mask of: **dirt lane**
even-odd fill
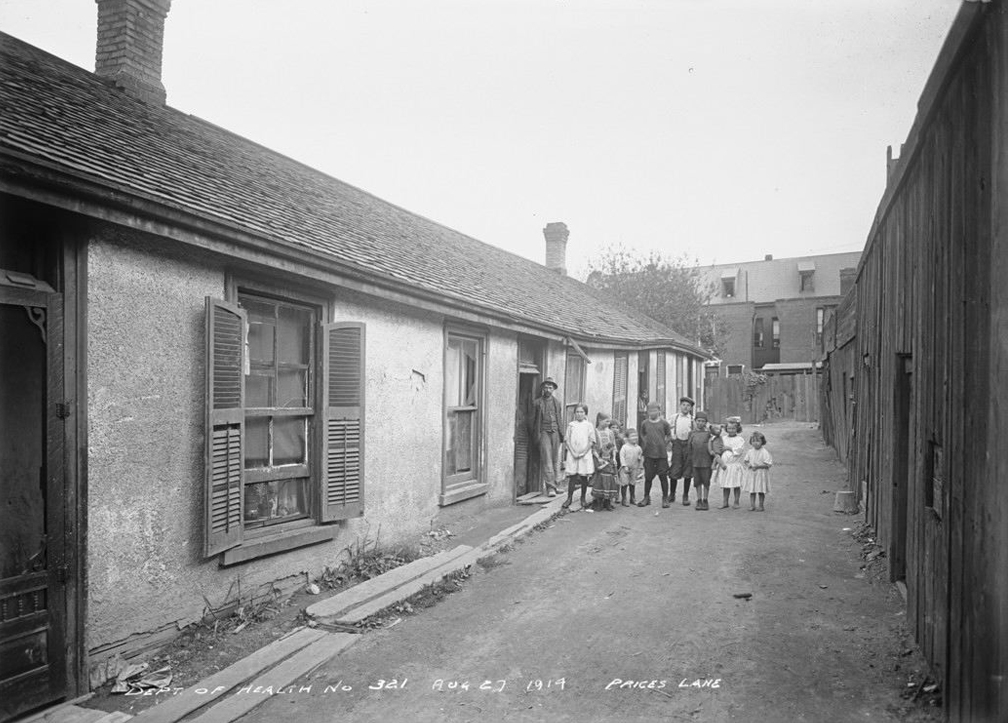
[[[603,721],[662,720],[827,721],[932,720],[928,710],[910,709],[900,697],[913,656],[901,656],[902,601],[893,587],[860,577],[859,547],[842,528],[855,526],[857,520],[832,513],[832,494],[844,474],[809,424],[764,428],[776,463],[766,513],[750,513],[747,508],[698,512],[691,506],[623,508],[614,513],[570,514],[500,558],[500,564],[477,573],[440,604],[381,632],[373,633],[302,682],[312,690],[272,696],[243,720],[460,721]],[[368,687],[395,679],[398,688],[377,690]],[[734,593],[752,593],[752,600],[736,599]]]

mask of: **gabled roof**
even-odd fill
[[[100,186],[111,199],[125,195],[268,242],[274,249],[295,248],[323,257],[341,270],[361,278],[394,282],[399,290],[432,293],[495,316],[518,320],[533,327],[596,342],[676,347],[702,355],[702,349],[663,325],[626,309],[604,294],[534,262],[482,242],[413,213],[202,120],[167,107],[155,107],[130,98],[95,75],[0,32],[0,154]]]

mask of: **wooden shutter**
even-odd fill
[[[322,325],[322,339],[323,367],[322,371],[323,429],[321,464],[321,519],[326,522],[364,515],[364,383],[365,325],[361,323],[337,322]]]
[[[660,404],[663,411],[667,409],[666,380],[667,376],[666,369],[666,352],[662,350],[657,351],[656,372],[656,401]]]
[[[205,519],[204,556],[211,556],[236,546],[242,542],[244,409],[244,339],[246,324],[246,313],[235,304],[206,297],[206,336]]]
[[[614,359],[613,414],[613,418],[625,427],[628,421],[627,394],[628,372],[628,357],[626,353],[615,353]]]

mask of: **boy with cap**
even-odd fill
[[[549,497],[556,497],[556,482],[560,475],[560,449],[564,439],[563,428],[563,407],[553,393],[558,388],[552,377],[546,377],[540,386],[540,396],[533,401],[533,413],[532,438],[539,446],[541,490]]]
[[[694,417],[693,413],[694,399],[684,395],[680,400],[679,412],[669,421],[672,429],[671,456],[669,467],[669,476],[671,483],[671,495],[669,501],[674,503],[678,479],[683,478],[683,491],[682,504],[687,507],[690,503],[689,496],[689,490],[691,479],[691,469],[688,442],[694,427]]]
[[[656,402],[650,402],[647,406],[647,412],[648,418],[643,420],[640,425],[640,440],[644,458],[644,496],[637,506],[644,507],[651,504],[650,493],[654,476],[658,476],[662,489],[662,507],[669,507],[668,490],[668,467],[667,448],[671,433],[671,428],[668,421],[660,417],[660,405]]]
[[[697,491],[696,510],[701,511],[709,509],[707,500],[709,492],[713,459],[709,446],[713,433],[707,428],[708,418],[707,412],[699,411],[695,414],[694,428],[687,441],[690,470],[694,487]]]

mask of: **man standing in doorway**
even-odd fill
[[[669,477],[671,484],[671,491],[670,502],[674,502],[676,494],[677,480],[683,478],[683,489],[682,503],[685,507],[690,505],[689,490],[691,479],[691,466],[688,443],[689,437],[693,429],[694,417],[693,412],[694,400],[687,396],[680,397],[679,412],[669,421],[672,429],[672,444]]]
[[[556,486],[560,473],[560,451],[563,440],[563,408],[560,402],[554,395],[557,385],[551,377],[546,377],[540,387],[540,396],[535,399],[533,413],[533,437],[539,448],[541,490],[549,497],[557,496]]]

